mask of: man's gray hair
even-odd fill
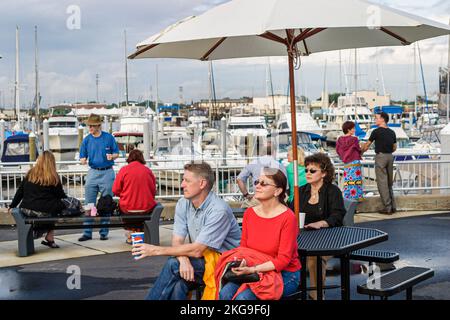
[[[215,182],[215,176],[214,172],[209,164],[205,162],[201,162],[196,161],[188,163],[184,166],[184,170],[186,170],[196,174],[197,175],[203,178],[207,181],[208,185],[208,191],[212,190],[213,187]]]

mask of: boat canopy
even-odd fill
[[[7,138],[4,142],[3,153],[1,159],[2,162],[30,162],[29,147],[29,138],[28,134],[17,134]],[[38,156],[38,149],[36,146],[36,159]]]

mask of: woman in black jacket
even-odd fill
[[[24,215],[31,217],[54,217],[61,213],[66,207],[61,200],[67,197],[65,193],[56,170],[56,163],[53,154],[49,151],[44,151],[38,158],[34,167],[29,170],[19,187],[10,206],[10,209],[15,208],[20,204],[20,208]],[[40,243],[51,248],[59,248],[54,241],[54,230],[48,230],[45,240]]]
[[[335,175],[335,169],[329,157],[326,154],[318,153],[305,158],[305,167],[307,184],[299,188],[300,212],[305,212],[305,229],[317,229],[342,226],[343,222],[343,218],[346,212],[343,198],[341,190],[333,182]],[[307,265],[310,276],[311,286],[315,287],[317,279],[316,269],[317,257],[307,257]],[[323,269],[323,282],[325,285],[326,262],[332,257],[322,257]],[[310,291],[310,297],[315,300],[317,297],[317,291]]]

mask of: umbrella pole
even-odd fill
[[[297,220],[299,223],[299,200],[298,177],[298,161],[297,138],[296,113],[295,85],[294,72],[294,63],[293,50],[290,48],[288,48],[289,75],[290,89],[290,98],[291,120],[292,148],[293,152],[294,172],[294,212]]]

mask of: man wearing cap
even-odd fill
[[[85,190],[85,204],[96,203],[99,192],[102,196],[109,195],[113,196],[112,190],[112,186],[115,178],[115,174],[113,169],[114,161],[119,155],[119,151],[117,143],[112,135],[101,130],[101,119],[99,115],[91,114],[86,123],[89,127],[89,134],[84,138],[80,148],[80,161],[83,166],[88,163],[90,168],[86,177]],[[92,228],[85,228],[83,234],[77,241],[84,241],[92,239]],[[100,229],[100,240],[107,240],[109,231],[108,227]],[[86,221],[85,224],[89,224],[93,221]]]

